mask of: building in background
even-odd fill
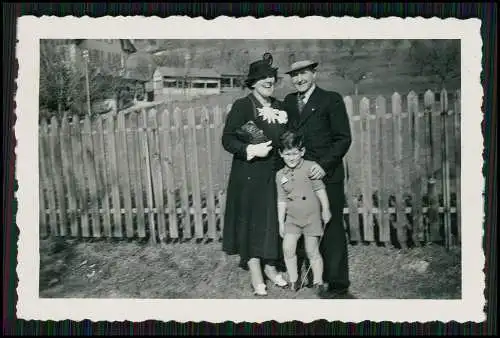
[[[245,75],[243,74],[234,67],[230,65],[223,66],[215,66],[216,71],[220,74],[221,78],[221,92],[236,91],[243,89],[244,83]]]
[[[155,101],[166,100],[173,100],[192,99],[202,96],[221,94],[221,85],[222,77],[218,72],[210,68],[190,68],[158,67],[154,73],[153,77],[154,95]]]

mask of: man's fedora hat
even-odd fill
[[[298,61],[292,64],[290,68],[291,69],[284,73],[287,74],[291,74],[291,73],[299,71],[303,69],[309,68],[313,69],[317,67],[318,63],[310,60],[301,60],[303,61]]]

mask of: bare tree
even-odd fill
[[[412,63],[414,71],[421,75],[427,76],[440,86],[444,86],[448,80],[455,79],[460,77],[460,63],[461,59],[460,48],[460,40],[414,40],[410,48],[410,59]]]
[[[393,68],[393,62],[395,58],[398,54],[401,48],[400,48],[403,42],[403,40],[391,39],[389,40],[384,40],[380,45],[383,51],[382,54],[384,58],[389,69]]]
[[[86,79],[84,69],[77,64],[71,59],[69,51],[72,45],[64,44],[55,46],[47,41],[40,44],[40,87],[39,98],[40,118],[49,118],[52,116],[61,116],[64,112],[68,111],[73,114],[84,115],[89,114],[86,107],[87,97],[87,92],[85,84]],[[91,106],[105,99],[115,99],[117,90],[123,81],[118,75],[120,72],[120,66],[116,64],[104,64],[99,61],[90,59],[88,65],[89,90]]]
[[[359,90],[359,84],[363,81],[371,77],[372,73],[372,66],[370,62],[363,62],[371,58],[369,50],[367,48],[368,40],[357,40],[333,40],[333,44],[339,53],[345,54],[337,60],[335,70],[332,74],[339,76],[353,84],[353,94],[358,96]]]

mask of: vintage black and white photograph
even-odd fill
[[[140,34],[118,34],[118,28],[102,29],[105,21],[82,20],[80,31],[57,32],[58,18],[37,22],[33,17],[27,26],[48,28],[33,38],[33,28],[19,31],[29,37],[23,46],[33,53],[24,62],[18,51],[22,84],[32,81],[27,92],[17,95],[17,117],[29,126],[26,133],[15,131],[20,142],[16,151],[25,181],[20,180],[19,212],[30,213],[33,223],[18,225],[32,256],[26,260],[33,268],[20,268],[36,285],[28,293],[44,304],[97,300],[116,301],[125,319],[134,320],[123,307],[138,311],[128,300],[175,301],[208,300],[260,300],[264,305],[253,304],[253,312],[268,306],[265,301],[285,301],[294,316],[308,299],[307,307],[322,309],[317,316],[333,320],[344,312],[362,306],[359,301],[380,301],[390,311],[411,313],[412,301],[443,301],[444,306],[459,307],[468,299],[479,304],[470,320],[480,317],[481,283],[471,290],[471,284],[483,279],[478,267],[467,277],[467,269],[482,265],[480,243],[482,224],[481,132],[480,43],[478,25],[462,23],[463,37],[442,19],[445,39],[435,21],[426,39],[410,24],[405,36],[403,20],[395,22],[399,32],[369,23],[350,24],[359,28],[358,35],[316,33],[312,26],[306,34],[295,33],[293,18],[274,35],[256,32],[236,33],[247,28],[233,18],[234,38],[221,21],[216,35],[209,20],[205,37],[198,31],[181,37],[140,27]],[[204,318],[200,311],[218,311],[204,302],[194,318]],[[424,302],[416,317],[439,306]],[[122,28],[135,22],[121,19],[114,24]],[[86,311],[105,311],[86,302]],[[25,142],[32,155],[20,155]],[[25,313],[41,313],[24,305]],[[378,312],[373,302],[369,317]],[[24,111],[21,99],[31,101]]]

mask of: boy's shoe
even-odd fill
[[[251,285],[252,287],[254,291],[253,290],[254,295],[263,296],[267,296],[266,285],[264,284],[258,284],[257,287],[254,288],[252,284]]]
[[[287,286],[288,285],[287,281],[283,278],[282,274],[278,274],[274,280],[271,280],[273,284],[279,287],[283,288]]]

